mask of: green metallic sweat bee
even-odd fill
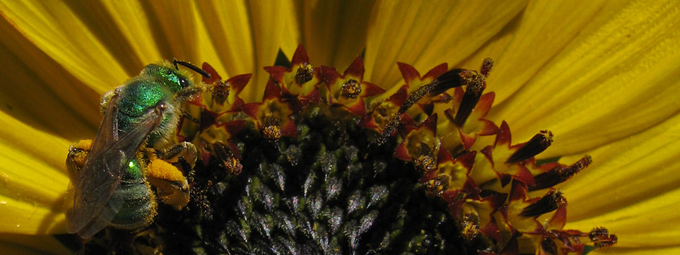
[[[156,198],[150,187],[149,183],[155,186],[160,200],[173,206],[179,210],[189,202],[189,187],[181,171],[170,163],[182,156],[192,167],[196,160],[196,150],[193,144],[187,142],[172,144],[181,114],[181,103],[191,97],[201,92],[200,87],[194,86],[187,72],[178,68],[178,63],[209,78],[208,73],[197,67],[185,62],[175,60],[147,65],[138,76],[132,78],[121,86],[104,94],[101,103],[103,119],[94,141],[90,140],[83,140],[72,145],[66,161],[72,184],[72,200],[67,198],[67,230],[71,233],[76,233],[84,239],[88,239],[109,225],[126,229],[137,229],[149,225],[156,214]]]

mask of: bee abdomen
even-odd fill
[[[135,229],[147,226],[152,222],[156,214],[156,205],[155,197],[143,175],[135,169],[128,169],[123,176],[119,185],[112,196],[112,199],[122,199],[123,203],[122,207],[111,222],[112,226],[125,229]]]

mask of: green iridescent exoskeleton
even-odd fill
[[[144,178],[142,164],[136,159],[132,159],[129,163],[121,179],[120,183],[112,195],[111,199],[123,201],[122,207],[111,221],[111,225],[121,228],[132,229],[146,226],[156,213],[156,205],[155,198]]]
[[[178,68],[178,63],[204,75],[209,75],[202,70],[188,63],[174,60],[172,63],[167,61],[146,66],[139,75],[130,79],[126,83],[103,95],[101,105],[104,116],[96,137],[93,142],[84,140],[71,147],[67,160],[67,166],[74,189],[72,201],[68,200],[67,228],[70,233],[76,233],[84,239],[91,237],[109,225],[126,229],[136,229],[150,224],[156,214],[156,201],[146,177],[147,172],[146,167],[152,159],[143,152],[142,148],[154,148],[150,151],[162,151],[172,145],[181,113],[181,103],[191,96],[200,92],[200,88],[194,85],[185,71]],[[181,147],[195,150],[193,146],[183,142]],[[188,186],[183,188],[188,195]],[[174,185],[177,181],[168,180]]]

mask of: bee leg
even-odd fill
[[[200,120],[193,116],[189,113],[182,110],[182,118],[193,122],[196,124],[200,124]]]
[[[181,101],[188,101],[193,99],[200,94],[204,92],[204,88],[197,86],[190,86],[180,91],[175,95],[175,99]]]
[[[90,138],[85,140],[81,140],[75,143],[70,146],[68,155],[67,156],[66,164],[68,171],[69,176],[72,181],[83,166],[91,149],[93,141]]]
[[[161,201],[180,210],[187,204],[190,198],[190,189],[187,180],[180,169],[171,163],[177,163],[180,157],[189,164],[192,169],[198,158],[197,150],[193,144],[189,142],[182,142],[160,151],[156,151],[152,149],[148,150],[149,161],[146,172],[147,179],[151,185],[155,186],[157,190],[157,194]]]
[[[190,193],[190,189],[187,180],[179,169],[167,161],[157,158],[152,158],[146,168],[146,177],[150,184],[156,187],[158,198],[164,203],[173,206],[176,210],[180,210],[189,203]]]
[[[185,161],[193,168],[196,162],[198,157],[198,153],[196,147],[192,143],[188,142],[181,142],[163,150],[164,151],[157,151],[157,155],[159,158],[172,163],[176,163],[180,157]]]
[[[64,201],[64,208],[67,210],[68,214],[72,213],[71,211],[74,206],[74,202],[75,188],[74,184],[79,177],[79,173],[84,165],[88,155],[92,148],[93,140],[88,139],[86,140],[81,140],[78,142],[74,143],[69,147],[69,151],[67,155],[66,162],[67,172],[69,176],[70,181]]]

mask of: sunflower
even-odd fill
[[[225,84],[236,84],[228,95],[208,94],[191,102],[188,111],[201,125],[184,124],[179,137],[211,146],[199,147],[204,163],[218,157],[220,166],[229,170],[222,176],[201,176],[199,171],[207,167],[197,163],[194,186],[210,190],[253,190],[254,198],[214,197],[221,194],[193,192],[191,211],[199,211],[198,225],[233,214],[234,208],[217,208],[211,201],[226,201],[251,211],[269,211],[282,178],[296,184],[305,201],[302,215],[250,214],[256,223],[278,219],[279,231],[286,232],[288,222],[324,223],[329,233],[340,231],[345,250],[364,251],[361,245],[399,240],[411,251],[422,252],[419,245],[449,242],[452,236],[464,247],[497,247],[502,242],[507,251],[565,252],[565,248],[590,249],[609,237],[602,225],[619,237],[614,247],[592,250],[589,254],[680,253],[677,231],[680,220],[674,206],[680,197],[677,156],[680,106],[675,99],[680,89],[679,22],[680,6],[672,1],[592,1],[556,3],[547,1],[463,2],[402,1],[232,2],[114,2],[0,1],[2,100],[0,213],[1,249],[3,254],[67,254],[75,236],[66,234],[64,199],[70,181],[64,164],[71,142],[94,137],[101,120],[99,97],[139,73],[146,64],[174,58],[208,65],[212,79],[203,80],[213,93]],[[202,229],[235,247],[264,247],[230,240],[231,236],[266,237],[272,229],[252,222],[227,220],[225,230]],[[373,226],[382,208],[400,207],[385,231]],[[347,212],[321,205],[336,198],[351,202]],[[314,236],[317,225],[291,227],[300,236]],[[183,212],[160,207],[157,222],[173,217]],[[314,237],[316,249],[339,247],[337,243]],[[294,177],[295,164],[314,170]],[[343,190],[343,179],[366,180]],[[406,233],[407,224],[428,234]],[[357,153],[362,146],[377,146],[363,155]],[[282,249],[295,246],[284,239],[278,241]],[[370,174],[361,171],[361,163],[373,166]],[[341,142],[325,139],[326,135],[346,138]],[[421,208],[422,213],[408,211],[406,205]],[[316,161],[302,160],[311,150]],[[341,172],[327,165],[341,166],[349,171]],[[370,232],[380,240],[375,241],[363,234]],[[389,233],[398,233],[401,239],[390,239]],[[395,169],[391,176],[383,172],[385,168]],[[473,170],[482,166],[489,170],[481,173]]]

